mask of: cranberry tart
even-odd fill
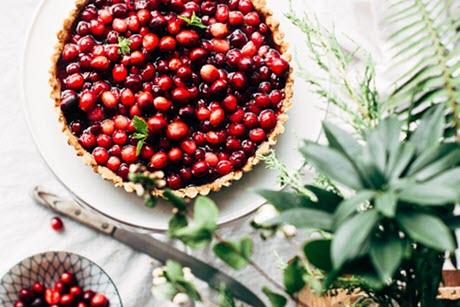
[[[258,155],[266,153],[283,131],[292,95],[292,80],[287,47],[278,28],[263,0],[78,0],[76,8],[65,22],[60,34],[51,72],[52,94],[70,144],[102,177],[131,192],[137,190],[137,186],[128,180],[130,165],[143,165],[149,172],[163,175],[167,187],[177,191],[179,195],[190,198],[217,190],[240,178],[258,163]],[[162,196],[162,188],[151,192],[156,196]]]

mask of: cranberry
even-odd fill
[[[69,76],[63,81],[66,87],[73,90],[78,90],[82,88],[84,84],[84,79],[82,75],[78,73],[76,73]]]
[[[278,58],[271,59],[268,63],[269,68],[277,75],[280,76],[284,74],[289,69],[289,65],[287,61],[283,59],[278,57]]]
[[[275,113],[271,110],[263,110],[259,115],[258,119],[260,127],[266,130],[268,130],[272,129],[276,126],[277,120]]]
[[[176,174],[172,174],[167,177],[167,185],[172,189],[179,189],[182,185],[182,180],[180,176]]]
[[[209,167],[207,163],[203,161],[198,161],[200,162],[195,163],[192,168],[192,174],[197,177],[200,177],[205,175],[208,171]]]
[[[78,57],[79,52],[79,48],[77,45],[73,44],[66,44],[64,47],[62,55],[63,59],[67,61],[71,61]]]
[[[185,137],[189,132],[189,128],[185,123],[178,121],[177,121],[168,125],[167,130],[167,137],[173,140],[179,140]]]
[[[255,128],[249,132],[249,136],[250,140],[256,143],[260,143],[265,140],[266,135],[263,129],[259,128]]]
[[[181,160],[182,158],[182,154],[183,154],[181,149],[177,148],[173,148],[169,151],[168,156],[169,160],[173,162],[177,162]]]
[[[226,160],[221,160],[217,165],[216,169],[219,174],[223,176],[228,174],[233,171],[233,166],[230,162]]]
[[[159,47],[161,51],[165,52],[174,50],[176,47],[176,41],[173,37],[169,36],[166,36],[162,38],[159,43]]]
[[[34,283],[32,287],[32,291],[35,293],[33,294],[40,295],[44,294],[45,290],[45,286],[42,284],[38,282],[37,282],[35,283]]]
[[[201,78],[206,82],[209,83],[211,83],[215,81],[219,78],[220,75],[218,69],[213,65],[208,64],[203,66],[200,71]]]
[[[84,133],[80,136],[79,140],[80,144],[87,149],[89,149],[95,146],[96,142],[96,138],[93,134],[89,133]]]
[[[106,149],[102,147],[96,147],[93,151],[93,153],[92,154],[96,162],[100,165],[105,165],[107,162],[109,158],[109,155]]]
[[[53,217],[51,220],[51,226],[53,230],[58,231],[62,231],[64,227],[64,225],[62,221],[59,217]]]
[[[215,52],[222,53],[224,54],[228,52],[230,48],[230,44],[228,40],[226,39],[213,39],[212,42],[213,49]]]
[[[82,291],[81,287],[77,286],[73,286],[75,287],[71,287],[69,291],[69,294],[75,298],[79,298],[83,291]]]
[[[109,303],[107,298],[105,295],[98,293],[94,295],[91,300],[91,307],[104,307],[108,306],[108,302]]]
[[[115,131],[112,138],[114,143],[119,145],[123,145],[126,144],[128,138],[126,132],[119,130],[117,131]]]
[[[152,168],[161,169],[165,167],[167,165],[168,161],[168,156],[166,153],[162,152],[157,152],[159,153],[154,154],[151,159],[150,161],[150,165]]]
[[[53,305],[57,305],[60,301],[60,293],[56,291],[51,289],[47,289],[45,292],[45,299],[48,304]]]
[[[120,167],[121,161],[118,157],[114,156],[111,156],[107,162],[107,165],[106,165],[110,170],[115,171]]]
[[[127,163],[132,163],[136,161],[137,157],[136,149],[135,147],[131,145],[126,145],[128,146],[123,147],[121,154],[122,160]]]
[[[122,64],[117,64],[119,65],[115,65],[112,71],[112,74],[114,81],[119,83],[125,81],[128,75],[128,71],[124,65]]]
[[[228,20],[229,16],[229,9],[227,5],[223,4],[218,4],[216,12],[215,17],[218,22],[220,22],[224,23]]]
[[[243,13],[236,11],[232,11],[230,12],[229,13],[229,24],[235,26],[235,25],[239,25],[243,23],[244,21],[244,17]]]
[[[174,89],[171,93],[171,96],[174,101],[183,102],[187,101],[190,97],[190,95],[187,89],[182,87]]]

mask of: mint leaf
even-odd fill
[[[125,38],[121,36],[119,36],[118,39],[118,44],[119,50],[122,55],[130,54],[131,50],[130,49],[130,43],[129,39]]]
[[[133,125],[137,132],[133,134],[133,137],[138,140],[137,146],[136,149],[136,155],[139,156],[143,147],[145,144],[145,142],[149,135],[148,126],[146,122],[138,116],[134,116],[133,121]]]
[[[196,16],[195,12],[193,12],[191,18],[189,18],[185,16],[178,16],[178,18],[179,18],[186,22],[188,25],[196,27],[203,29],[205,29],[208,27],[202,23],[201,18],[200,18],[197,16]]]

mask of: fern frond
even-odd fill
[[[391,64],[392,69],[398,68],[402,71],[390,97],[388,107],[407,119],[408,129],[430,109],[434,106],[441,104],[445,105],[447,122],[446,133],[460,139],[460,30],[460,7],[452,0],[387,0],[387,16],[384,21],[389,27],[394,29],[388,36],[391,47],[393,63]]]

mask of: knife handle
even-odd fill
[[[77,202],[66,200],[54,194],[47,191],[42,186],[36,186],[32,192],[32,196],[37,203],[60,214],[62,214],[76,221],[108,235],[112,235],[116,228],[116,227],[108,223],[101,218],[81,208],[81,207]]]

